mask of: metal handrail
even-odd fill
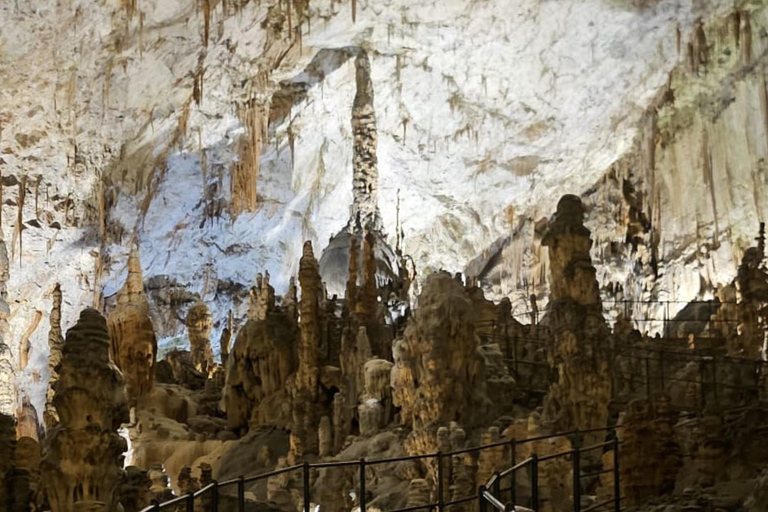
[[[465,449],[444,453],[439,452],[435,453],[373,460],[369,461],[365,459],[341,461],[333,461],[314,463],[305,462],[300,465],[296,465],[267,472],[248,477],[243,476],[221,482],[214,481],[193,493],[182,495],[162,503],[156,503],[141,510],[141,512],[153,512],[186,502],[189,506],[196,498],[211,495],[214,503],[218,508],[218,493],[220,489],[237,485],[238,491],[239,512],[244,512],[244,484],[250,483],[286,473],[301,470],[304,474],[304,483],[308,484],[309,470],[338,467],[351,467],[356,466],[361,468],[360,477],[361,491],[364,491],[365,481],[365,465],[373,465],[435,458],[439,459],[506,446],[514,447],[518,445],[562,437],[568,437],[580,433],[608,432],[617,427],[606,427],[580,431],[576,430],[565,432],[544,435],[518,440],[513,439]],[[399,509],[391,512],[410,512],[414,510],[426,508],[435,508],[442,509],[447,506],[477,499],[477,496],[469,497],[443,503],[441,495],[441,502],[437,503],[404,509]],[[503,476],[509,476],[509,472],[524,467],[537,460],[533,458],[516,465],[505,472]],[[305,484],[305,512],[309,511],[309,486]],[[442,464],[438,463],[438,469],[440,473],[439,478],[442,482]],[[361,512],[365,512],[365,504],[361,503]],[[364,492],[361,492],[361,500],[364,499]]]
[[[621,502],[620,490],[619,441],[616,431],[617,426],[606,429],[600,428],[573,432],[573,449],[540,457],[534,454],[529,458],[500,472],[496,472],[480,489],[478,498],[480,502],[479,507],[480,512],[488,512],[486,505],[490,504],[498,512],[511,512],[521,508],[514,503],[516,494],[515,488],[516,484],[515,474],[524,468],[528,467],[531,477],[531,511],[539,512],[538,473],[538,467],[540,463],[558,458],[570,456],[573,466],[573,504],[574,512],[586,512],[592,508],[581,511],[581,479],[611,472],[614,478],[614,496],[605,502],[601,506],[614,502],[614,512],[620,512]],[[614,453],[613,467],[609,469],[583,474],[581,472],[580,458],[582,453],[610,446]],[[613,433],[613,440],[584,447],[580,446],[582,435],[586,433],[593,433],[607,430]],[[500,485],[501,480],[508,476],[512,476],[512,499],[510,503],[504,504],[501,496],[502,492]]]

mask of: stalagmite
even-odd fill
[[[49,431],[46,438],[41,470],[47,497],[53,512],[74,512],[86,509],[108,511],[115,510],[118,489],[122,475],[122,455],[126,448],[126,442],[116,433],[121,424],[128,421],[127,399],[122,375],[109,361],[109,340],[106,321],[95,309],[84,309],[76,325],[68,331],[63,347],[62,359],[58,367],[59,379],[54,386],[54,404],[61,422]]]
[[[393,403],[401,408],[400,412],[403,423],[411,426],[413,431],[409,445],[411,451],[435,450],[435,441],[431,440],[433,429],[457,419],[460,410],[463,417],[472,418],[473,395],[481,391],[479,379],[480,363],[474,330],[475,322],[474,310],[463,286],[446,273],[440,272],[428,277],[419,300],[419,306],[405,330],[404,338],[397,341],[393,349],[394,363],[391,375]]]
[[[49,319],[50,326],[48,339],[49,349],[49,359],[48,366],[50,375],[47,389],[45,409],[43,415],[44,422],[48,430],[52,427],[59,421],[58,415],[53,405],[54,390],[54,386],[58,379],[57,367],[61,361],[64,338],[62,334],[61,321],[61,316],[62,294],[60,284],[56,283],[52,292],[52,307]]]
[[[260,320],[265,319],[268,312],[274,309],[275,303],[275,293],[274,289],[269,283],[270,277],[268,272],[263,276],[260,274],[257,275],[256,286],[252,288],[250,293],[248,317],[251,319]]]
[[[321,457],[327,457],[333,455],[333,432],[330,419],[328,416],[323,416],[320,421],[318,428],[318,439],[319,451],[318,455]]]
[[[190,355],[193,366],[199,371],[206,375],[213,369],[213,355],[210,343],[210,338],[213,320],[209,308],[205,303],[198,299],[194,305],[189,309],[185,322],[187,327],[190,344]]]
[[[673,491],[677,474],[682,462],[681,448],[675,440],[675,431],[676,415],[669,408],[670,397],[663,395],[656,395],[646,399],[632,401],[620,421],[623,426],[618,432],[622,444],[621,448],[620,481],[622,495],[630,506],[641,503],[650,496],[657,496]]]
[[[607,426],[608,408],[611,398],[610,357],[610,331],[602,315],[602,309],[595,269],[592,265],[589,251],[592,244],[589,231],[583,224],[584,211],[580,198],[567,194],[559,202],[542,244],[549,248],[551,299],[548,316],[550,336],[548,351],[549,363],[558,370],[559,380],[551,386],[544,405],[544,421],[553,431],[584,430]]]
[[[128,273],[125,283],[117,295],[117,305],[108,318],[108,323],[111,345],[111,353],[113,360],[124,375],[129,396],[133,400],[137,400],[151,391],[153,385],[157,348],[157,343],[152,322],[149,316],[149,304],[145,293],[140,261],[137,247],[133,245],[128,260]]]
[[[12,361],[12,355],[9,344],[10,340],[10,329],[9,325],[10,309],[7,300],[7,283],[9,279],[9,263],[6,245],[2,237],[2,232],[0,228],[0,413],[12,417],[16,409],[16,392],[15,373]]]
[[[229,358],[224,396],[228,425],[233,430],[247,428],[250,423],[278,425],[283,427],[287,426],[290,416],[290,404],[285,388],[288,379],[296,370],[296,357],[294,345],[297,334],[295,325],[283,314],[278,313],[268,315],[264,320],[249,320],[238,333]]]
[[[11,489],[9,485],[14,471],[16,440],[14,424],[14,417],[10,414],[0,412],[0,454],[3,454],[0,458],[0,510],[10,510],[12,499]]]
[[[226,367],[227,362],[229,357],[230,345],[232,335],[233,323],[233,315],[232,310],[230,310],[228,316],[227,326],[222,331],[219,344],[220,348],[221,362],[223,367],[227,368]]]

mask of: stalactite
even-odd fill
[[[286,3],[287,13],[288,29],[289,39],[293,39],[293,30],[292,17],[291,0],[287,0]]]
[[[203,226],[209,214],[207,191],[207,155],[203,146],[202,135],[202,127],[198,127],[198,145],[200,156],[200,160],[202,179],[202,196],[204,217],[203,222]]]
[[[39,220],[39,187],[42,181],[42,175],[39,175],[35,183],[35,218]]]
[[[203,46],[207,48],[209,40],[210,30],[210,23],[211,11],[210,0],[202,0],[202,5],[204,20],[204,35]]]
[[[237,114],[245,128],[245,137],[240,141],[239,150],[239,160],[233,164],[230,181],[231,195],[231,210],[233,217],[244,211],[252,212],[257,209],[257,184],[259,173],[259,157],[260,157],[266,118],[262,106],[253,98],[238,108]]]
[[[356,22],[357,4],[356,0],[351,0],[352,16],[352,18],[353,22]]]
[[[42,311],[36,310],[30,324],[23,334],[20,341],[19,358],[19,371],[23,372],[27,367],[29,360],[29,354],[31,347],[30,339],[32,335],[37,328],[42,318]]]
[[[712,165],[712,156],[709,148],[708,133],[705,128],[703,131],[702,150],[702,166],[704,183],[709,190],[712,208],[714,224],[713,247],[716,249],[719,245],[719,229],[718,214],[716,202],[716,196],[714,179]]]
[[[23,246],[22,239],[23,235],[22,235],[24,227],[23,224],[23,209],[25,200],[27,176],[21,176],[21,180],[18,185],[17,214],[17,220],[14,232],[12,244],[12,259],[14,259],[15,240],[18,236],[19,258],[19,264],[21,268]]]

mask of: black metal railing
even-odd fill
[[[579,454],[611,445],[619,446],[615,434],[615,427],[579,431],[572,431],[517,440],[513,439],[476,447],[467,448],[447,453],[437,453],[370,460],[332,461],[316,463],[304,463],[248,477],[242,476],[222,482],[213,481],[195,492],[182,495],[162,503],[155,503],[140,512],[153,512],[163,510],[184,508],[186,512],[194,512],[196,499],[206,500],[206,511],[219,512],[223,489],[235,489],[237,498],[237,512],[245,512],[245,485],[287,473],[302,472],[303,512],[311,512],[311,472],[320,468],[356,467],[359,472],[359,512],[366,512],[367,502],[366,489],[367,469],[377,465],[400,462],[435,459],[437,471],[436,477],[437,483],[436,502],[393,510],[388,512],[412,512],[416,510],[431,510],[443,512],[450,506],[477,501],[482,505],[489,500],[484,497],[488,489],[500,491],[510,492],[513,502],[517,492],[516,472],[526,466],[530,472],[530,488],[528,493],[531,497],[532,510],[538,511],[539,495],[538,466],[545,461],[577,454],[575,464],[578,464]],[[509,449],[511,467],[494,475],[498,482],[507,477],[512,479],[511,488],[502,489],[492,481],[484,486],[479,487],[477,493],[452,500],[446,500],[445,477],[445,460],[454,456],[481,452],[501,447]],[[540,457],[535,455],[519,464],[515,463],[517,447],[529,443],[549,440],[561,437],[579,439],[582,434],[613,431],[613,441],[583,448],[576,445],[575,449]],[[614,479],[618,483],[618,451],[614,456]],[[576,495],[580,493],[580,485],[576,485]],[[575,473],[581,478],[588,476]]]
[[[722,305],[738,303],[734,301],[697,300],[691,301],[660,300],[652,301],[626,300],[603,300],[602,304],[604,316],[611,316],[612,312],[623,311],[625,317],[632,321],[637,329],[641,332],[659,332],[662,336],[670,338],[682,338],[677,331],[679,326],[700,324],[700,329],[694,329],[697,336],[702,337],[716,337],[726,328],[734,328],[738,323],[738,319],[718,318],[712,318]],[[541,321],[545,314],[550,311],[550,304],[545,307],[536,311],[531,310],[513,313],[513,318],[524,324],[531,322],[532,317],[535,322]],[[635,306],[642,306],[647,309],[661,310],[661,315],[640,317],[634,314]],[[678,317],[687,307],[697,308],[704,311],[705,315],[700,317],[695,313],[691,313],[686,317]]]
[[[624,398],[628,400],[634,397],[639,393],[647,397],[658,391],[667,391],[677,386],[691,385],[698,388],[699,399],[693,408],[698,411],[706,406],[716,406],[723,402],[732,405],[759,398],[768,377],[767,361],[732,357],[709,351],[660,349],[651,347],[627,347],[619,353],[613,372],[614,399]],[[671,396],[673,406],[683,409],[690,403],[674,403],[675,396]]]
[[[478,491],[479,512],[488,512],[489,505],[499,512],[513,512],[523,510],[540,511],[541,499],[539,489],[539,470],[542,463],[553,460],[570,457],[572,468],[572,502],[574,512],[588,512],[613,504],[613,511],[619,512],[621,507],[619,440],[614,429],[597,429],[573,432],[569,434],[572,438],[572,449],[542,456],[534,454],[521,462],[494,474]],[[613,490],[611,498],[582,509],[582,479],[613,473]],[[582,474],[581,460],[584,453],[604,449],[609,448],[613,451],[613,463],[611,467]],[[517,482],[517,472],[527,471],[530,484],[530,497],[526,507],[518,503]],[[582,435],[601,432],[610,430],[612,440],[587,446],[581,446]],[[502,489],[502,481],[506,478],[511,478],[510,486]],[[504,499],[504,492],[509,492],[509,500]],[[541,440],[532,439],[526,441]]]

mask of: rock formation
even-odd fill
[[[268,312],[274,308],[275,304],[275,293],[274,289],[269,283],[270,276],[267,271],[264,276],[258,274],[256,280],[256,285],[250,290],[250,304],[248,314],[249,319],[261,320],[265,319]]]
[[[316,427],[318,418],[314,419],[314,405],[317,401],[320,372],[319,355],[321,314],[320,299],[323,291],[318,270],[318,264],[314,256],[311,243],[306,241],[303,248],[303,255],[300,261],[299,270],[299,283],[301,288],[300,313],[300,337],[298,345],[298,366],[293,385],[293,408],[294,422],[293,431],[298,432],[303,431],[306,426],[314,425],[311,432],[305,432],[304,441],[312,438],[316,439]]]
[[[7,282],[9,278],[9,264],[6,246],[0,229],[0,414],[11,416],[16,412],[16,395],[15,374],[10,346],[10,331],[8,322],[10,317],[10,309],[7,300]]]
[[[137,400],[151,391],[154,382],[155,362],[157,351],[157,343],[152,322],[149,316],[149,307],[144,287],[138,249],[134,245],[128,257],[128,273],[125,283],[117,295],[117,307],[109,314],[108,321],[112,359],[124,375],[129,396],[133,400]]]
[[[378,199],[377,138],[376,117],[374,107],[374,92],[371,79],[370,62],[367,54],[364,50],[360,50],[355,62],[356,72],[356,94],[354,99],[352,115],[352,128],[354,140],[353,153],[353,202],[351,219],[362,229],[377,230],[381,228],[381,223],[378,211]]]
[[[437,428],[458,419],[460,410],[462,418],[470,418],[473,402],[482,391],[478,377],[480,373],[480,363],[474,331],[474,311],[462,285],[458,283],[447,273],[437,273],[428,277],[419,299],[419,306],[405,330],[404,338],[394,344],[394,364],[391,377],[394,404],[400,407],[402,422],[413,429],[410,452],[425,453],[436,450],[435,432]]]
[[[73,512],[87,509],[107,512],[115,509],[118,491],[122,476],[122,455],[126,448],[126,442],[116,433],[121,424],[128,421],[127,399],[123,377],[109,359],[109,340],[106,321],[95,309],[85,309],[81,314],[78,323],[68,331],[62,350],[62,358],[58,368],[59,380],[55,383],[53,404],[61,422],[47,432],[41,470],[47,498],[53,512]]]
[[[3,455],[0,459],[0,510],[10,510],[12,500],[12,490],[11,483],[14,470],[14,455],[16,444],[16,440],[13,416],[2,413],[0,413],[0,451]]]
[[[290,403],[285,388],[287,380],[296,371],[296,353],[294,344],[297,336],[296,328],[282,312],[273,312],[261,320],[250,319],[238,333],[230,356],[227,371],[225,395],[225,406],[229,428],[235,430],[247,428],[250,422],[282,426],[286,426],[290,418]]]
[[[552,385],[545,401],[545,422],[553,431],[584,430],[607,426],[608,408],[611,399],[610,354],[610,331],[602,315],[602,309],[595,269],[592,265],[589,251],[591,246],[590,232],[583,224],[584,211],[580,198],[567,194],[559,202],[542,244],[549,249],[551,296],[548,315],[549,339],[548,360],[558,373],[558,381]]]
[[[50,327],[48,339],[49,351],[49,361],[48,365],[50,377],[47,390],[45,410],[43,414],[44,422],[47,428],[51,428],[59,421],[57,412],[53,404],[54,390],[54,386],[58,379],[57,367],[61,361],[64,338],[62,334],[61,321],[61,316],[62,294],[60,285],[57,283],[52,292],[52,307],[49,320],[50,322]]]
[[[620,422],[623,426],[618,433],[622,444],[620,450],[621,457],[620,472],[621,493],[629,505],[637,505],[649,497],[671,492],[674,488],[677,473],[682,463],[680,447],[674,439],[675,414],[669,408],[669,397],[664,395],[655,395],[648,399],[636,400],[630,403]]]
[[[213,320],[208,306],[201,300],[197,300],[193,306],[188,311],[185,322],[188,330],[188,335],[190,343],[190,353],[191,361],[196,370],[206,375],[213,369],[213,355],[210,342],[210,338]]]

